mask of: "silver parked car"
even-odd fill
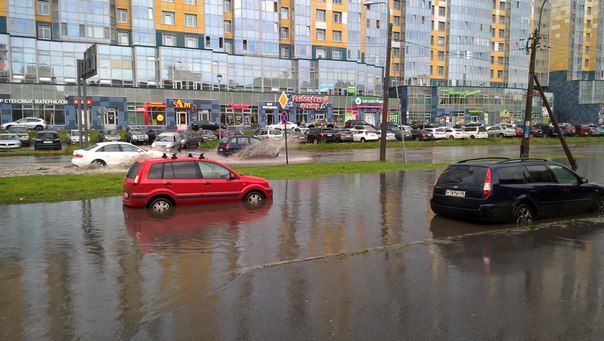
[[[26,117],[17,120],[13,122],[4,123],[0,125],[0,129],[7,130],[14,125],[22,125],[27,127],[28,129],[33,130],[41,131],[46,129],[47,125],[46,121],[40,118],[34,117]]]
[[[17,149],[21,147],[21,143],[18,136],[15,134],[11,133],[7,133],[5,134],[0,134],[0,150]]]

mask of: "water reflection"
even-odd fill
[[[439,249],[412,247],[404,257],[400,252],[389,250],[339,261],[338,257],[322,257],[391,245],[409,245],[419,241],[444,238],[456,234],[484,231],[485,226],[463,224],[433,216],[428,205],[434,180],[441,170],[429,170],[334,176],[298,181],[271,181],[274,191],[273,202],[257,209],[250,209],[239,203],[183,207],[164,219],[149,216],[145,210],[124,208],[119,197],[58,203],[4,206],[0,218],[0,290],[5,293],[0,306],[0,330],[4,339],[125,339],[135,335],[171,338],[188,330],[203,331],[194,338],[248,339],[266,335],[269,316],[281,322],[273,339],[287,339],[288,330],[315,330],[315,338],[330,338],[331,319],[338,321],[344,329],[357,324],[363,304],[383,303],[387,307],[393,299],[408,299],[414,306],[424,287],[447,285],[446,268],[456,262]],[[579,159],[580,173],[594,181],[603,182],[602,161],[595,159]],[[488,255],[494,275],[497,253],[480,250],[479,259],[484,270],[484,254]],[[307,259],[324,259],[312,262],[298,262]],[[261,307],[272,307],[260,313]],[[288,265],[271,266],[279,262]]]

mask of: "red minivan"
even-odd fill
[[[145,207],[157,214],[168,214],[175,206],[239,200],[244,200],[248,206],[262,205],[265,200],[272,200],[272,188],[266,179],[239,174],[224,164],[203,158],[173,156],[156,159],[139,160],[132,165],[123,182],[122,200],[124,205],[132,207]]]

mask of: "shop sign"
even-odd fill
[[[158,107],[163,108],[165,107],[165,103],[161,102],[150,102],[145,104],[147,105],[145,106],[150,107]]]
[[[1,99],[0,97],[0,104],[2,103],[13,104],[43,104],[60,105],[64,105],[68,104],[68,100],[64,100],[42,99]]]
[[[278,109],[277,103],[273,102],[266,102],[265,104],[261,106],[262,109],[267,110],[274,110]]]
[[[195,110],[196,112],[196,107],[192,104],[189,102],[183,102],[182,100],[178,99],[173,102],[174,109],[189,109],[194,112]]]
[[[143,112],[146,110],[144,109],[146,108],[138,107],[134,110],[137,112]]]
[[[227,108],[232,109],[247,109],[251,108],[251,105],[239,103],[239,104],[232,103],[228,103],[226,106]]]
[[[467,113],[471,115],[478,115],[483,114],[484,111],[481,109],[467,109]]]
[[[383,103],[383,99],[381,98],[374,98],[360,97],[356,97],[355,99],[355,103],[357,106],[360,105],[382,105]]]
[[[292,101],[295,103],[300,103],[299,105],[300,109],[308,109],[321,110],[325,109],[329,100],[329,96],[315,96],[297,95],[292,96]]]
[[[464,91],[460,90],[456,90],[449,88],[443,88],[439,91],[443,94],[453,95],[457,95],[468,96],[477,94],[481,93],[481,90],[466,90]]]

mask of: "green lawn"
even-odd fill
[[[0,194],[0,204],[34,203],[43,202],[53,202],[89,199],[120,195],[125,173],[105,173],[103,174],[94,174],[76,175],[72,174],[60,175],[23,176],[0,178],[0,186],[3,190]],[[371,173],[421,168],[442,167],[446,165],[432,164],[407,164],[396,162],[380,162],[370,161],[368,162],[320,163],[270,166],[235,168],[239,173],[258,176],[271,180],[290,179],[301,179],[331,175],[355,173]]]

